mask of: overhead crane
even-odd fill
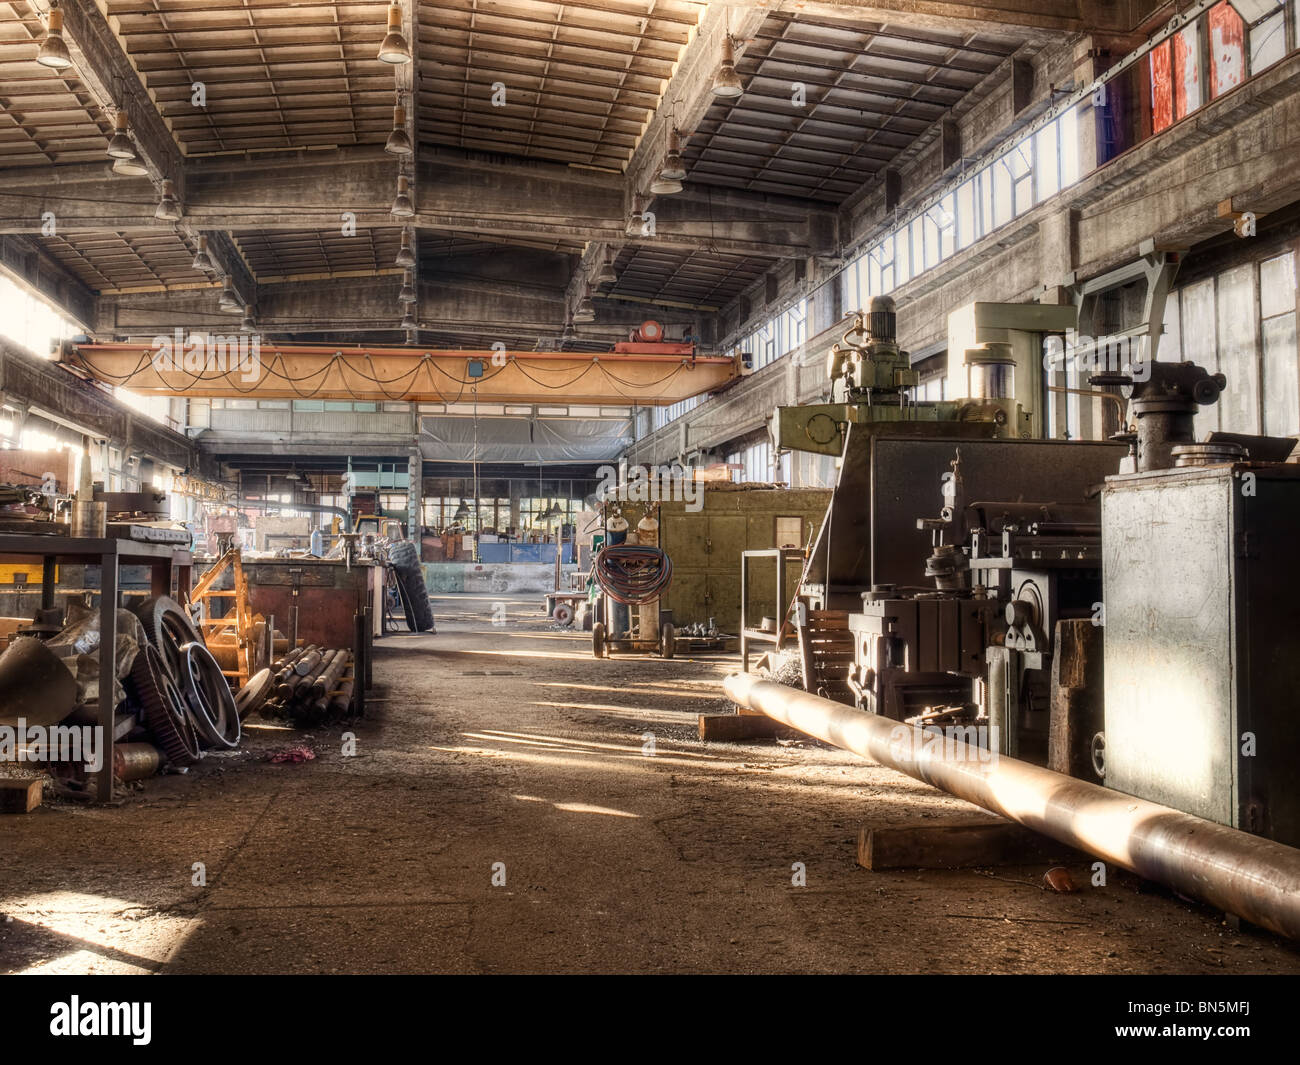
[[[605,353],[425,349],[408,347],[279,345],[245,335],[209,336],[199,345],[188,335],[155,338],[150,342],[64,344],[58,358],[65,366],[90,378],[142,394],[189,398],[319,399],[430,402],[456,402],[473,398],[492,403],[535,403],[546,397],[569,404],[666,406],[722,387],[743,374],[741,355],[698,355],[693,344],[630,340]]]

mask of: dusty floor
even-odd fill
[[[54,803],[29,816],[0,817],[0,971],[238,973],[561,971],[1300,973],[1300,948],[1263,933],[1229,930],[1220,916],[1121,874],[1072,896],[1042,890],[1044,866],[898,874],[865,872],[853,862],[859,825],[978,815],[976,810],[890,771],[819,745],[703,745],[695,737],[695,714],[722,708],[717,684],[736,659],[591,658],[586,635],[551,631],[533,601],[462,598],[436,600],[440,633],[381,640],[369,715],[355,727],[356,755],[343,757],[341,727],[302,735],[255,723],[243,752],[207,761],[188,775],[153,778],[112,808]],[[271,765],[268,755],[301,740],[316,750],[315,762]],[[792,885],[794,862],[806,866],[807,886]]]

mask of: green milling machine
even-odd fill
[[[1052,654],[1058,621],[1087,618],[1101,592],[1098,486],[1119,468],[1127,449],[1122,443],[1042,439],[1041,411],[1049,397],[1043,370],[1043,337],[1074,329],[1078,312],[1072,305],[974,303],[949,317],[949,386],[960,395],[937,401],[915,400],[916,373],[897,341],[897,316],[893,300],[878,296],[832,347],[827,358],[831,403],[778,407],[771,428],[778,450],[835,456],[839,464],[833,496],[811,547],[783,630],[797,637],[804,688],[902,721],[988,725],[997,750],[1046,756]]]

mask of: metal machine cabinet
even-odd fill
[[[751,488],[725,484],[703,487],[700,509],[691,509],[682,501],[666,501],[658,507],[660,546],[669,554],[673,565],[673,582],[661,601],[661,607],[672,610],[677,628],[714,619],[720,631],[731,634],[739,633],[741,608],[740,566],[742,551],[777,548],[777,519],[799,527],[798,546],[803,547],[825,513],[831,492],[820,489]],[[775,615],[781,612],[776,603],[775,573],[768,567],[755,567],[749,592],[752,609]]]
[[[1300,789],[1295,780],[1300,758],[1300,656],[1295,649],[1300,626],[1300,559],[1295,538],[1300,509],[1300,466],[1245,463],[1158,471],[1110,478],[1102,494],[1105,678],[1105,783],[1112,788],[1296,846],[1300,844]]]

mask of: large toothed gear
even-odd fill
[[[127,687],[141,709],[143,724],[155,737],[171,764],[180,767],[196,764],[201,758],[200,742],[181,693],[169,676],[161,655],[148,643],[140,648],[127,680]]]

